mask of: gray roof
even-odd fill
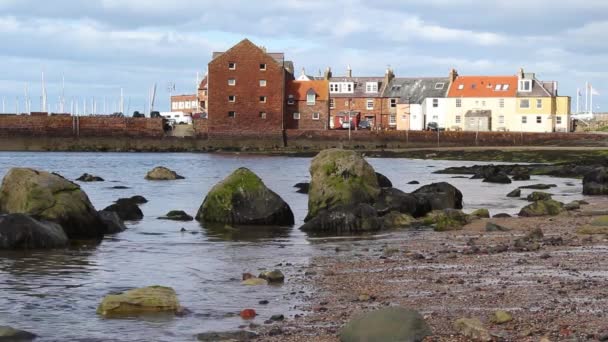
[[[554,82],[543,82],[536,79],[533,79],[532,85],[533,84],[531,92],[517,92],[517,97],[549,97],[557,95],[555,89]]]
[[[375,98],[382,97],[382,89],[383,85],[384,77],[331,77],[329,81],[332,82],[354,82],[354,93],[332,93],[330,97],[334,97],[338,98],[340,97],[349,98],[353,97],[356,98]],[[378,82],[378,93],[366,93],[366,82]]]
[[[450,78],[394,78],[384,91],[384,97],[391,98],[398,98],[400,103],[420,104],[427,98],[446,98],[450,83]],[[443,83],[443,87],[439,86]]]

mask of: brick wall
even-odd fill
[[[136,118],[91,117],[54,116],[4,115],[0,115],[0,136],[6,137],[19,136],[69,137],[78,135],[82,136],[101,137],[105,136],[138,137],[162,137],[164,133],[162,125],[162,119]]]
[[[195,137],[203,138],[207,138],[208,132],[208,119],[194,119],[193,122],[193,128],[195,133]]]
[[[375,129],[382,128],[389,128],[389,109],[386,103],[386,98],[357,98],[333,97],[334,101],[334,107],[331,111],[331,115],[334,117],[345,111],[353,111],[361,113],[361,120],[365,120],[368,117],[373,117],[373,124]],[[367,110],[367,100],[369,99],[374,101],[374,108]]]
[[[249,41],[245,40],[211,61],[208,66],[208,80],[209,88],[208,97],[209,119],[209,132],[236,132],[279,131],[283,129],[285,70],[276,60]],[[228,79],[234,79],[237,83],[233,86],[228,85]],[[235,70],[229,70],[229,63],[236,63]],[[236,96],[235,103],[229,102],[228,96]],[[259,102],[261,95],[266,97],[266,103]],[[260,64],[266,64],[266,70],[260,70]],[[260,86],[260,80],[266,80],[266,86]],[[236,113],[235,117],[229,117],[230,110]],[[259,113],[266,113],[264,118]]]
[[[329,128],[329,101],[321,101],[317,100],[314,105],[308,105],[306,100],[298,100],[292,105],[287,105],[285,120],[285,124],[286,128],[291,129],[314,130],[324,130]],[[313,113],[319,113],[319,120],[313,120]],[[300,113],[300,119],[298,120],[294,119],[294,113]]]

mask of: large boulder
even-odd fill
[[[163,217],[159,217],[158,219],[162,220],[181,221],[185,222],[194,220],[192,216],[188,215],[186,212],[179,210],[173,210],[169,212]]]
[[[418,200],[416,196],[404,192],[395,188],[383,188],[374,205],[374,206],[378,211],[381,216],[392,211],[396,211],[405,214],[413,215],[416,213],[418,205]]]
[[[218,223],[242,225],[294,225],[294,215],[288,204],[276,193],[266,187],[262,180],[254,173],[246,168],[239,168],[225,179],[213,187],[207,195],[196,216],[197,221],[209,223]]]
[[[122,232],[126,230],[127,228],[124,223],[116,212],[112,211],[99,211],[99,215],[102,220],[106,225],[107,229],[106,230],[106,234],[114,234]]]
[[[37,249],[65,247],[68,243],[68,238],[62,228],[58,224],[50,222],[41,222],[23,214],[10,214],[6,215],[0,215],[0,249]]]
[[[8,326],[0,326],[0,341],[11,342],[20,342],[31,341],[36,339],[37,335],[29,332],[21,330]]]
[[[494,174],[487,177],[483,179],[483,182],[490,183],[507,184],[511,184],[512,182],[508,175],[506,173],[500,172],[495,174]]]
[[[150,180],[173,180],[184,179],[184,177],[178,174],[174,171],[162,166],[160,167],[156,167],[150,171],[146,174],[145,179]]]
[[[340,332],[340,342],[391,341],[416,342],[422,341],[426,336],[430,336],[432,332],[421,314],[414,310],[398,307],[390,307],[363,314],[353,319],[342,328]]]
[[[372,166],[357,152],[338,149],[328,149],[320,152],[313,160],[310,168],[311,180],[309,196],[307,221],[313,218],[323,210],[330,210],[337,207],[353,206],[360,203],[373,204],[380,193],[380,188],[376,174]]]
[[[76,184],[67,180],[59,175],[27,168],[11,168],[5,176],[0,187],[0,213],[21,213],[29,215],[39,220],[56,222],[61,226],[69,239],[91,239],[101,238],[106,231],[106,227],[84,191]]]
[[[559,214],[564,210],[563,203],[552,200],[543,200],[541,201],[537,201],[521,209],[519,216],[526,217],[551,216],[555,216]]]
[[[93,175],[86,173],[83,174],[83,175],[76,179],[77,181],[86,182],[103,182],[104,180],[104,179],[98,176]]]
[[[528,195],[526,199],[531,202],[548,200],[552,199],[552,195],[545,192],[535,191]]]
[[[383,222],[374,208],[368,204],[360,203],[362,204],[333,208],[329,210],[325,209],[320,212],[313,218],[304,224],[300,229],[305,232],[316,233],[347,234],[363,232],[377,231],[383,228]]]
[[[434,210],[453,209],[463,209],[463,195],[458,189],[448,183],[442,182],[423,186],[412,193],[418,199],[417,209],[413,217],[421,217]]]
[[[308,182],[302,182],[294,185],[294,187],[298,189],[296,192],[303,194],[307,194],[309,193],[310,183]]]
[[[608,173],[606,169],[602,167],[589,172],[584,176],[583,181],[583,195],[608,195]]]
[[[380,173],[376,172],[376,176],[378,181],[378,185],[382,188],[392,188],[393,185],[389,178],[384,175]]]
[[[143,219],[144,215],[138,205],[131,201],[117,201],[117,202],[105,208],[103,211],[115,212],[121,220],[126,221],[135,221]]]
[[[525,181],[530,180],[530,171],[528,168],[524,167],[516,167],[511,171],[512,175],[512,179],[515,181]]]
[[[159,286],[149,287],[134,289],[118,294],[111,294],[106,296],[97,308],[97,314],[107,317],[116,317],[155,313],[171,313],[178,314],[182,312],[183,308],[181,307],[175,292],[172,288]]]

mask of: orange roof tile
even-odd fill
[[[448,97],[515,97],[517,93],[518,81],[518,76],[458,76],[452,84],[448,93]]]
[[[329,101],[329,81],[325,80],[315,80],[313,81],[288,81],[286,87],[286,94],[288,98],[292,94],[295,100],[306,100],[307,92],[312,88],[318,96],[316,100],[323,101]]]

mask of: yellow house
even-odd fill
[[[570,127],[571,102],[570,97],[564,96],[558,96],[557,87],[557,82],[545,82],[537,80],[534,73],[524,73],[523,69],[520,69],[518,77],[518,85],[516,109],[516,113],[517,119],[521,128],[519,130],[529,132],[568,132]],[[513,130],[517,130],[515,126]]]

